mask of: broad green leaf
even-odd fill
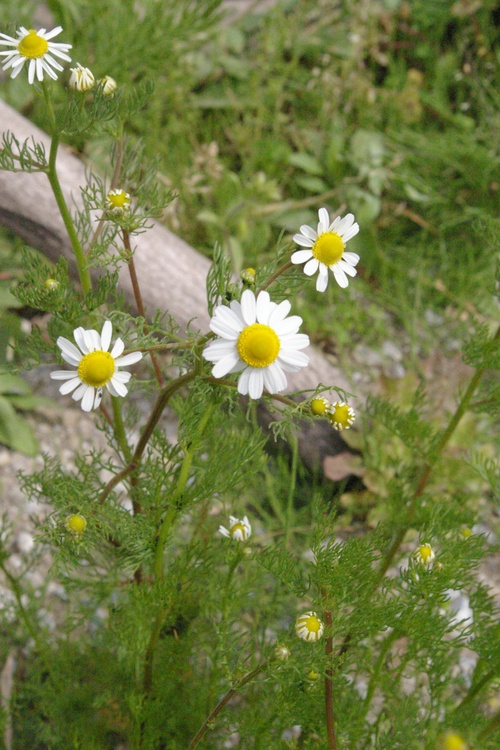
[[[294,153],[289,156],[289,163],[301,169],[307,173],[313,175],[321,175],[323,172],[323,168],[315,158],[306,153]]]
[[[0,442],[12,449],[26,454],[32,456],[36,455],[39,449],[38,442],[32,427],[22,418],[17,415],[13,407],[5,397],[0,396]]]

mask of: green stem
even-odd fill
[[[325,612],[325,625],[327,630],[330,634],[326,639],[325,653],[327,657],[327,666],[325,674],[325,704],[328,750],[337,750],[335,727],[334,707],[333,698],[333,636],[331,635],[332,625],[332,613],[330,609]]]
[[[26,627],[26,629],[35,644],[47,672],[51,673],[51,665],[40,642],[38,632],[22,602],[22,592],[17,578],[11,574],[2,561],[0,563],[0,568],[9,582],[17,604],[20,615]]]
[[[275,271],[269,278],[266,282],[262,284],[256,292],[256,296],[261,291],[266,289],[284,272],[289,269],[293,265],[291,260],[289,260]]]
[[[132,453],[129,445],[127,441],[125,429],[122,416],[121,405],[121,398],[112,396],[111,398],[113,414],[113,425],[115,437],[122,452],[126,462],[129,463],[132,457]]]
[[[146,313],[138,280],[130,240],[130,233],[123,228],[122,232],[125,251],[125,258],[128,268],[138,312],[141,317],[146,321]],[[158,384],[162,388],[164,384],[164,379],[156,356],[151,349],[149,353],[152,362]],[[149,333],[149,327],[144,324],[144,331],[146,335]]]
[[[60,133],[57,128],[57,124],[48,86],[45,82],[42,82],[42,87],[52,129],[52,137],[49,156],[47,175],[62,218],[72,246],[77,265],[80,282],[83,293],[86,295],[92,291],[92,283],[84,252],[80,242],[60,185],[56,168],[56,160],[60,137]]]
[[[130,464],[132,457],[132,453],[126,437],[125,429],[122,416],[121,405],[121,398],[112,396],[113,421],[112,425],[116,439],[126,462]],[[131,495],[134,515],[142,514],[142,508],[140,498],[139,486],[135,472],[132,472],[130,477]],[[140,578],[140,573],[137,574]]]
[[[392,631],[382,644],[378,657],[371,676],[367,690],[367,694],[363,702],[357,722],[357,729],[355,729],[353,738],[351,741],[351,750],[355,750],[358,746],[359,733],[362,729],[365,718],[369,710],[371,703],[386,656],[389,649],[394,641],[400,634],[396,631]]]
[[[500,669],[496,668],[487,673],[477,682],[473,684],[461,702],[454,710],[455,713],[458,713],[474,699],[492,680],[498,678]]]
[[[383,558],[377,578],[376,585],[378,586],[391,565],[408,530],[417,507],[417,501],[423,493],[435,465],[452,436],[469,406],[475,392],[486,370],[478,368],[473,375],[459,404],[448,425],[433,450],[433,455],[424,466],[421,472],[418,484],[407,511],[405,522],[396,533],[389,549]],[[500,325],[494,336],[493,340],[500,338]]]
[[[500,729],[500,711],[498,711],[491,719],[484,729],[478,734],[477,741],[478,745],[482,744],[488,737],[499,729]]]
[[[262,663],[242,678],[235,683],[234,687],[227,692],[215,707],[195,735],[188,746],[187,750],[194,750],[203,738],[219,714],[230,701],[237,692],[245,685],[252,681],[257,675],[266,670],[271,660]]]
[[[153,564],[153,569],[156,582],[161,582],[164,578],[164,569],[163,562],[165,547],[173,523],[180,510],[180,502],[185,490],[196,448],[201,438],[213,410],[213,405],[206,409],[198,425],[196,435],[185,452],[181,466],[175,489],[170,499],[169,507],[159,530]],[[153,624],[145,656],[144,677],[143,683],[144,687],[144,695],[148,698],[152,689],[154,656],[163,624],[166,616],[166,608],[160,607],[157,612]]]

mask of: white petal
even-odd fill
[[[63,337],[59,336],[57,340],[57,344],[61,350],[62,355],[63,359],[71,364],[78,366],[82,358],[81,352],[69,341]]]
[[[306,263],[303,270],[306,275],[311,276],[315,274],[318,269],[319,265],[319,261],[315,258],[313,257]]]
[[[28,71],[28,81],[30,85],[33,84],[35,77],[35,72],[37,72],[37,60],[32,58],[29,62]]]
[[[303,236],[312,240],[315,242],[317,238],[317,233],[313,228],[308,225],[302,225],[300,228],[300,232]]]
[[[89,412],[93,409],[95,396],[94,388],[89,385],[83,397],[81,403],[81,407],[84,412]]]
[[[357,275],[357,271],[354,267],[342,260],[340,260],[336,265],[347,274],[353,277]]]
[[[247,395],[248,393],[250,376],[252,368],[247,367],[241,374],[238,380],[238,392],[242,395]]]
[[[360,259],[360,256],[355,253],[351,252],[344,252],[342,258],[342,260],[346,261],[348,263],[352,266],[356,266]]]
[[[329,231],[336,231],[336,230],[338,226],[341,221],[341,217],[339,216],[337,216],[330,225],[328,232]]]
[[[42,81],[43,81],[44,75],[44,62],[43,58],[36,58],[35,62],[36,68],[36,74],[37,80]],[[51,76],[54,77],[54,75],[52,72]]]
[[[219,336],[223,339],[233,342],[238,338],[241,331],[237,331],[232,327],[226,324],[225,322],[212,318],[210,325],[210,329]],[[244,326],[242,323],[242,330]]]
[[[128,366],[134,364],[142,359],[143,355],[141,352],[132,352],[122,357],[115,359],[115,365],[118,367]]]
[[[93,329],[89,329],[83,331],[84,338],[89,352],[95,351],[100,349],[100,337],[97,331]]]
[[[325,291],[328,285],[328,274],[318,274],[316,282],[316,290],[321,293]]]
[[[313,257],[312,250],[300,250],[293,253],[291,257],[291,262],[294,264],[300,264],[306,262]]]
[[[42,58],[40,58],[43,64],[44,69],[51,74],[50,72],[53,67],[56,70],[61,71],[64,69],[52,56],[52,55],[47,52]],[[59,56],[61,54],[56,50],[50,50],[55,54]],[[55,78],[58,76],[54,74]]]
[[[221,378],[228,374],[236,365],[240,363],[240,359],[237,352],[232,352],[219,360],[214,366],[212,370],[212,376],[216,378]]]
[[[269,293],[266,291],[261,291],[258,296],[256,302],[256,318],[259,323],[267,325],[271,313],[277,306],[276,304],[271,302]]]
[[[277,331],[277,327],[286,317],[290,311],[291,307],[291,303],[287,300],[284,300],[273,310],[268,319],[268,325],[273,328]]]
[[[55,371],[50,373],[50,375],[51,379],[56,380],[68,380],[76,376],[76,375],[75,371]]]
[[[311,239],[300,234],[295,234],[293,237],[293,241],[300,246],[308,248],[312,247],[314,245],[314,241]]]
[[[99,407],[102,400],[102,388],[98,387],[100,388],[95,389],[94,406],[93,408],[97,408]]]
[[[73,335],[75,341],[80,349],[84,354],[88,354],[88,348],[86,344],[84,335],[84,330],[82,327],[78,327],[78,328],[74,330]]]
[[[350,213],[343,217],[336,227],[336,231],[342,238],[344,233],[350,228],[354,221],[354,214]]]
[[[107,384],[108,391],[113,395],[118,396],[125,397],[129,391],[124,384],[114,377]]]
[[[326,208],[323,207],[319,209],[318,214],[319,220],[317,233],[319,235],[323,233],[328,231],[330,225],[330,221],[329,214]]]
[[[43,37],[47,40],[51,39],[56,36],[63,30],[63,26],[57,26],[49,32],[45,32],[45,29],[40,29],[38,33],[39,35],[43,35]],[[41,33],[43,30],[43,34]]]
[[[60,386],[59,391],[62,395],[70,394],[74,389],[81,385],[81,381],[78,377],[74,377],[74,378],[65,382]]]
[[[248,368],[250,369],[248,385],[248,394],[250,398],[255,399],[259,399],[262,395],[264,386],[262,369],[254,368]]]
[[[216,310],[210,325],[212,331],[216,332],[211,324],[216,324],[235,334],[239,334],[245,326],[242,316],[238,315],[235,309],[221,305]],[[240,305],[237,306],[241,309]]]
[[[297,333],[297,334],[286,336],[282,338],[282,351],[289,351],[293,349],[298,350],[303,349],[310,345],[310,341],[309,336],[305,334]]]
[[[208,361],[215,362],[224,357],[236,352],[235,343],[227,341],[223,339],[218,340],[210,343],[203,351],[203,357]]]
[[[246,289],[243,293],[241,297],[241,313],[244,321],[247,325],[251,325],[255,323],[256,319],[256,300],[253,291]]]
[[[101,349],[108,352],[111,341],[112,333],[112,324],[110,320],[106,320],[103,325],[101,333]]]
[[[115,341],[115,342],[111,351],[111,355],[113,358],[117,358],[121,355],[124,350],[125,346],[123,341],[119,338]]]
[[[116,371],[113,375],[112,380],[117,380],[122,383],[126,383],[129,382],[132,376],[130,372],[126,371]]]
[[[346,288],[348,285],[348,280],[343,270],[338,263],[332,268],[332,270],[335,278],[337,282],[341,288]]]
[[[342,233],[342,238],[345,244],[346,243],[356,235],[358,234],[359,230],[359,225],[356,223]]]
[[[291,351],[284,351],[280,352],[278,359],[280,363],[282,362],[292,366],[300,368],[308,365],[309,361],[309,357],[305,354],[303,352],[290,350]]]
[[[303,319],[299,316],[290,316],[275,326],[275,331],[280,338],[291,334],[295,334],[299,329]]]
[[[287,388],[287,379],[281,367],[275,363],[273,363],[263,370],[264,386],[269,393],[278,393]]]

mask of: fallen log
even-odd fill
[[[210,261],[160,223],[152,221],[152,228],[134,238],[136,249],[134,259],[145,306],[150,313],[157,309],[168,311],[181,326],[185,327],[191,320],[191,328],[198,327],[200,331],[208,331],[209,318],[206,306],[206,279]],[[0,224],[17,234],[29,245],[45,254],[54,263],[62,256],[68,259],[72,276],[77,277],[76,266],[67,234],[45,174],[0,171]],[[342,372],[311,346],[307,351],[310,357],[310,364],[298,373],[288,376],[290,390],[313,389],[320,383],[350,390],[350,385]],[[57,163],[60,182],[68,205],[77,208],[82,205],[80,187],[87,185],[89,168],[67,148],[60,146]],[[0,128],[2,132],[11,131],[20,143],[29,139],[44,145],[48,154],[50,137],[0,99]],[[317,422],[317,429],[328,434],[330,447],[320,450],[325,456],[339,453],[339,438],[326,423]],[[119,277],[119,284],[131,309],[136,307],[128,271],[122,267]],[[304,433],[304,439],[308,444],[315,441],[315,430]],[[311,454],[311,445],[307,446],[301,453]],[[317,444],[324,444],[324,434]]]

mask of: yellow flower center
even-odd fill
[[[453,732],[449,732],[444,736],[442,745],[443,750],[467,750],[467,746],[465,742],[460,735]]]
[[[423,563],[427,563],[431,558],[432,560],[433,552],[431,546],[428,544],[423,544],[418,549],[418,554]]]
[[[113,208],[123,208],[128,206],[130,202],[130,198],[128,194],[124,191],[114,192],[108,193],[107,198],[108,202],[112,205]]]
[[[21,39],[18,45],[18,51],[23,57],[30,58],[41,58],[47,51],[49,46],[47,40],[37,34],[35,30],[31,29],[26,36]]]
[[[234,537],[237,532],[241,532],[241,535],[244,539],[247,533],[245,527],[240,523],[236,523],[231,527],[230,532],[232,537]]]
[[[84,531],[86,527],[87,523],[84,517],[80,515],[76,514],[69,517],[66,521],[66,526],[68,530],[72,533],[76,535],[81,535]]]
[[[313,256],[319,261],[327,266],[331,266],[338,262],[342,257],[345,247],[345,245],[341,237],[336,232],[323,232],[317,239],[312,248]]]
[[[318,633],[321,628],[321,623],[316,616],[311,615],[305,620],[304,624],[308,631],[314,633]]]
[[[310,405],[312,413],[317,416],[321,416],[326,413],[330,406],[329,402],[324,398],[317,398],[312,400]]]
[[[100,350],[98,350],[85,355],[80,362],[78,368],[78,375],[82,382],[93,387],[101,387],[110,381],[115,371],[115,363],[113,358],[110,353]]]
[[[346,403],[344,405],[336,407],[332,415],[332,420],[340,424],[345,428],[349,426],[352,422],[351,416],[349,412],[349,407]]]
[[[237,350],[240,357],[245,363],[255,368],[263,368],[268,366],[276,360],[280,351],[280,341],[278,336],[272,328],[266,325],[256,323],[245,328],[240,334],[237,343]]]

